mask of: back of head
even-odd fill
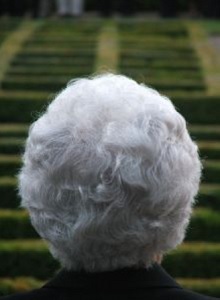
[[[198,190],[201,168],[196,146],[189,137],[184,119],[175,109],[171,101],[155,91],[124,76],[107,74],[88,79],[81,79],[71,82],[54,100],[43,115],[31,126],[23,160],[24,164],[19,176],[22,205],[28,209],[32,223],[42,238],[48,241],[51,252],[65,268],[76,270],[99,271],[116,269],[128,266],[150,265],[155,255],[162,254],[175,247],[182,242],[189,219],[194,198]]]

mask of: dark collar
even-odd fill
[[[64,270],[60,271],[54,279],[47,283],[44,287],[49,288],[64,288],[79,289],[83,288],[90,289],[122,289],[124,288],[129,289],[138,288],[161,287],[165,288],[168,287],[180,288],[180,286],[175,282],[173,278],[169,276],[163,268],[157,264],[155,264],[148,269],[144,269],[127,268],[119,270],[104,272],[96,273],[76,272]]]

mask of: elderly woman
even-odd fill
[[[175,109],[170,100],[157,92],[124,76],[109,74],[87,79],[74,80],[61,92],[49,106],[45,113],[31,126],[23,160],[24,164],[19,176],[19,184],[22,206],[28,209],[33,225],[43,239],[47,241],[52,255],[59,260],[63,269],[55,278],[41,288],[28,293],[4,298],[9,300],[76,299],[155,299],[167,300],[172,299],[205,300],[210,298],[184,290],[165,272],[159,264],[163,254],[174,248],[182,242],[189,220],[200,180],[201,166],[196,146],[187,132],[185,120]]]

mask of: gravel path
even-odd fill
[[[210,43],[219,51],[220,51],[220,35],[213,35],[215,36],[211,36],[209,39]]]

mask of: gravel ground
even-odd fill
[[[211,36],[209,39],[210,43],[218,50],[220,51],[220,35],[213,35],[215,36]]]

